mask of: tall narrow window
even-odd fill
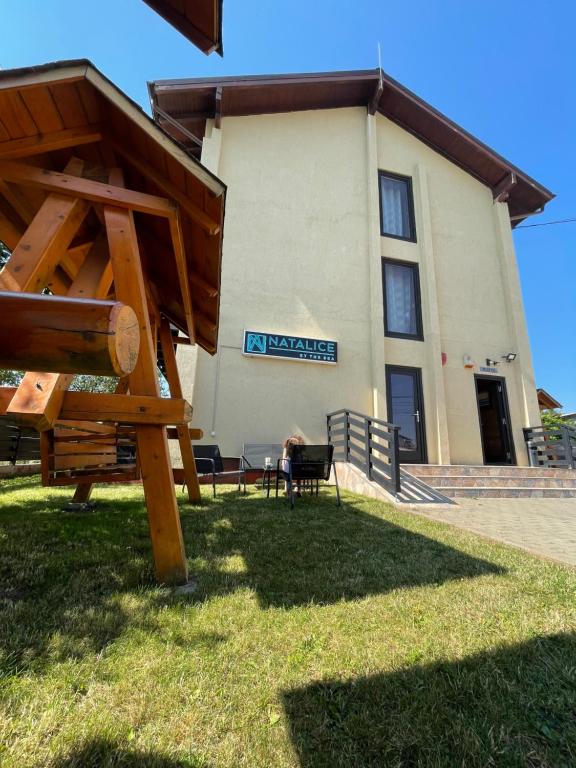
[[[387,173],[379,172],[380,192],[381,235],[416,242],[411,178]]]
[[[418,265],[390,260],[383,260],[383,274],[385,313],[385,335],[390,336],[423,340],[421,316]]]

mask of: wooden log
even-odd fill
[[[52,428],[59,415],[65,391],[72,381],[72,374],[64,374],[31,371],[26,373],[8,410],[21,423],[28,424],[40,431]],[[79,271],[67,294],[71,298],[87,298],[104,299],[108,294],[112,280],[108,250],[106,241],[99,238],[95,242]]]
[[[124,376],[133,371],[137,361],[140,335],[137,317],[131,308],[120,302],[100,301],[11,292],[0,292],[0,368],[7,370],[31,370],[49,372],[111,376]]]

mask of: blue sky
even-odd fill
[[[371,0],[224,0],[224,58],[203,55],[139,0],[22,0],[0,3],[2,38],[0,66],[4,69],[70,58],[88,58],[133,99],[148,107],[146,81],[165,78],[369,68],[377,66],[377,42],[381,43],[383,69],[557,194],[542,216],[527,220],[526,224],[576,217],[576,58],[573,31],[576,20],[576,3],[566,0],[545,3],[529,0],[412,0],[408,3]],[[515,239],[537,381],[571,411],[576,411],[576,345],[573,340],[576,297],[576,223],[516,230]]]

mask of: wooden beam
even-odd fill
[[[193,310],[190,287],[188,280],[188,269],[181,227],[179,217],[174,217],[170,222],[170,230],[178,275],[180,290],[186,323],[186,329],[192,342],[195,338],[195,331]]]
[[[55,269],[62,253],[66,250],[83,221],[89,209],[88,205],[85,201],[56,194],[50,194],[34,217],[32,222],[14,249],[8,262],[0,272],[0,290],[35,292],[39,292],[44,288],[49,277]],[[70,161],[66,168],[77,170],[76,162]]]
[[[139,425],[136,430],[138,457],[144,487],[155,567],[156,578],[163,583],[181,583],[187,581],[187,566],[179,515],[172,475],[166,429],[160,426]],[[104,215],[114,275],[114,281],[117,298],[132,307],[138,316],[141,334],[141,345],[138,363],[129,377],[130,396],[126,396],[130,401],[136,396],[158,396],[159,390],[143,272],[133,214],[118,207],[105,206]],[[163,399],[159,411],[165,415],[170,407],[170,400]]]
[[[368,115],[374,115],[378,109],[380,99],[384,89],[383,79],[380,77],[375,89],[374,93],[369,103],[368,108]]]
[[[136,315],[131,308],[119,302],[98,301],[16,292],[0,292],[0,316],[4,319],[0,325],[0,370],[29,370],[33,368],[38,371],[109,376],[125,376],[135,368],[139,346],[139,333]]]
[[[2,196],[25,225],[29,225],[34,217],[35,213],[34,207],[18,188],[11,185],[0,179],[0,195]]]
[[[504,177],[493,190],[493,196],[494,202],[504,202],[508,199],[510,191],[517,183],[517,175],[513,172],[509,172]]]
[[[207,295],[211,298],[213,298],[217,296],[219,292],[218,288],[207,282],[204,278],[200,277],[197,273],[193,272],[189,277],[189,282],[193,285],[201,290]]]
[[[202,429],[196,428],[189,428],[188,431],[189,436],[189,440],[196,441],[200,440],[204,437],[204,433]],[[174,427],[169,427],[167,430],[167,436],[169,440],[179,439],[178,428]]]
[[[126,160],[144,176],[148,178],[153,182],[170,198],[174,200],[191,219],[210,235],[216,235],[221,231],[220,223],[216,221],[198,206],[192,202],[188,196],[183,192],[164,175],[152,167],[149,163],[134,152],[112,140],[113,149]]]
[[[121,423],[119,424],[188,426],[192,418],[192,408],[186,400],[153,396],[129,395],[67,391],[64,396],[59,420],[73,420]]]
[[[102,138],[101,128],[97,125],[88,125],[80,127],[65,129],[56,132],[15,139],[0,143],[0,159],[4,160],[11,159],[17,159],[50,152],[76,146],[100,142]]]
[[[223,90],[222,86],[217,86],[215,94],[215,128],[220,129],[221,127],[221,122],[223,115]]]
[[[199,484],[189,428],[185,426],[176,427],[189,501],[193,503],[200,501],[201,497]],[[167,380],[169,385],[171,397],[182,398],[182,391],[169,321],[164,317],[160,327],[160,338],[164,359]]]
[[[123,188],[91,180],[11,161],[0,161],[0,179],[25,186],[29,186],[97,203],[112,204],[121,208],[166,218],[172,217],[176,210],[175,203],[165,198]]]

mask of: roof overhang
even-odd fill
[[[216,52],[223,55],[222,36],[222,0],[144,0],[147,4],[190,41],[206,54]]]
[[[559,409],[563,407],[561,403],[558,401],[545,390],[541,388],[537,388],[537,395],[539,407],[542,410],[555,409]]]
[[[186,305],[191,304],[194,309],[195,337],[199,345],[213,355],[217,348],[223,222],[226,186],[203,166],[86,59],[53,63],[35,67],[0,71],[0,161],[16,161],[51,171],[62,171],[70,159],[76,157],[83,161],[87,177],[97,181],[108,181],[102,175],[112,168],[122,171],[126,189],[166,198],[178,213],[189,291],[183,294],[181,272],[175,259],[169,227],[164,219],[135,213],[145,277],[163,315],[182,331],[187,332]],[[15,242],[21,236],[43,202],[46,193],[37,188],[22,186],[15,191],[10,183],[0,183],[0,224]],[[81,236],[88,241],[99,223],[96,213]],[[3,233],[0,237],[12,247]]]
[[[362,71],[195,79],[165,80],[148,83],[154,115],[158,122],[184,142],[191,137],[202,138],[207,118],[219,122],[223,117],[365,106],[371,114],[380,113],[459,166],[491,189],[495,200],[508,202],[512,225],[518,224],[524,217],[539,211],[554,197],[553,193],[389,76],[377,69]],[[170,122],[175,120],[183,127],[180,131]]]

